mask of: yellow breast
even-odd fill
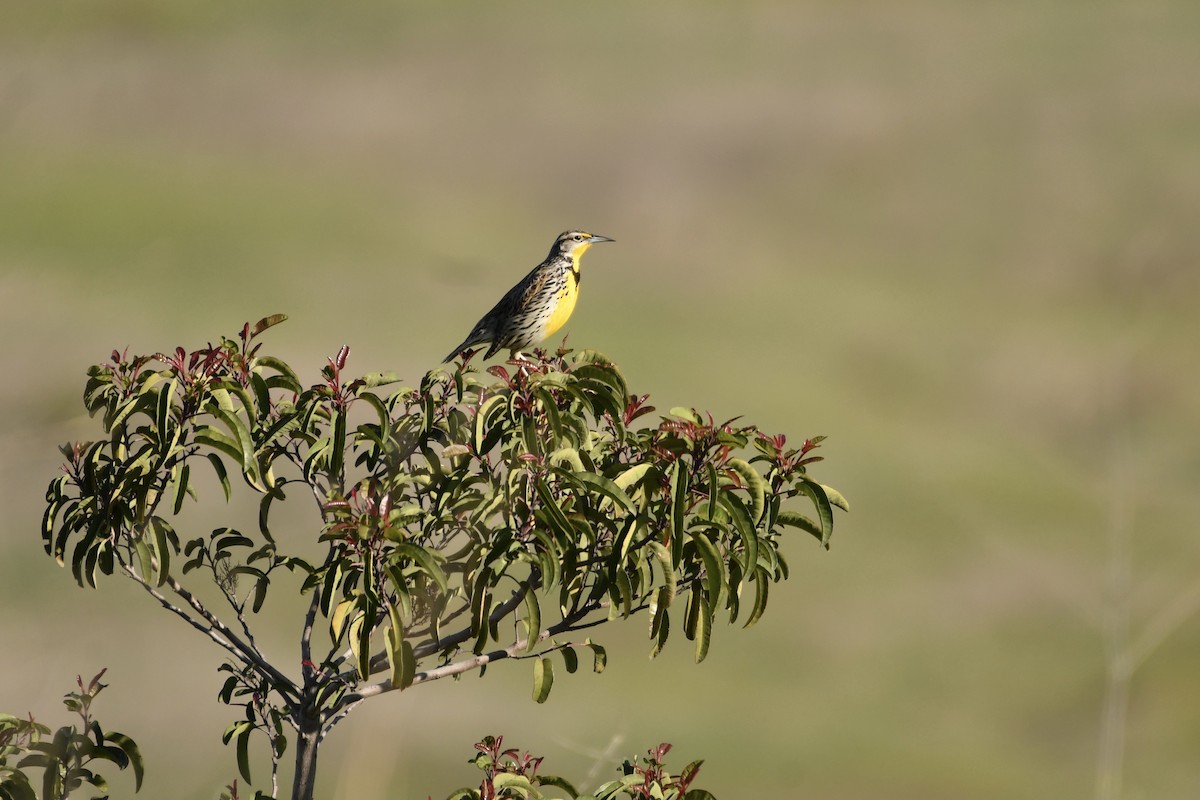
[[[561,328],[567,322],[575,307],[579,292],[579,284],[574,271],[567,271],[565,283],[557,298],[554,308],[545,325],[543,337],[549,337]]]

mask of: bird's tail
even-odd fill
[[[457,357],[469,348],[476,346],[484,341],[476,337],[470,336],[450,352],[450,353],[443,361],[443,363],[448,363]]]

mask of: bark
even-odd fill
[[[292,800],[312,800],[314,793],[318,748],[320,743],[321,729],[319,718],[310,718],[306,715],[302,715],[300,720],[301,728],[297,741],[296,752],[296,762],[292,796]]]

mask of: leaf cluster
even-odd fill
[[[578,669],[581,650],[601,672],[608,653],[579,631],[646,611],[652,656],[661,651],[674,627],[693,643],[696,661],[705,659],[718,616],[752,626],[767,608],[770,586],[789,575],[781,544],[786,528],[798,528],[828,547],[841,494],[808,476],[820,436],[789,449],[786,438],[680,407],[652,421],[647,396],[631,393],[618,367],[595,351],[542,353],[479,373],[465,361],[427,373],[417,386],[400,386],[391,374],[346,377],[347,347],[328,360],[317,383],[305,387],[289,364],[261,352],[260,335],[283,318],[277,314],[207,347],[132,357],[120,353],[90,370],[83,402],[103,423],[104,439],[64,446],[64,474],[49,485],[42,533],[46,551],[89,587],[102,575],[121,574],[138,582],[160,603],[224,647],[233,660],[220,699],[247,712],[226,733],[226,742],[237,742],[242,775],[249,782],[246,738],[258,730],[270,739],[273,769],[286,744],[284,725],[297,730],[313,719],[324,733],[367,697],[477,670],[503,659],[531,659],[534,700],[545,701],[555,680],[555,651],[568,674]],[[252,622],[281,576],[294,576],[310,604],[301,644],[301,675],[291,675],[270,662],[254,642]],[[196,468],[212,470],[227,501],[239,486],[258,498],[257,523],[180,535]],[[311,530],[277,530],[272,510],[295,497],[313,503]],[[183,581],[201,576],[220,590],[226,616],[204,605]],[[809,515],[789,506],[792,497],[809,504]],[[322,557],[305,556],[315,538]]]
[[[485,774],[478,789],[462,788],[450,794],[446,800],[542,800],[548,796],[541,791],[549,787],[559,790],[572,800],[614,800],[621,797],[637,800],[716,800],[707,790],[690,788],[699,773],[702,761],[691,762],[676,776],[667,770],[665,760],[672,747],[667,742],[650,749],[644,757],[623,762],[622,777],[605,783],[590,792],[581,792],[563,777],[539,773],[543,758],[503,746],[503,737],[488,736],[474,746],[478,754],[469,761]]]
[[[129,737],[116,731],[105,731],[91,715],[92,700],[106,687],[100,681],[103,670],[86,684],[77,676],[78,690],[65,695],[64,704],[81,718],[78,725],[63,726],[52,734],[50,728],[36,722],[33,717],[19,718],[9,714],[0,714],[0,800],[63,800],[86,784],[95,790],[91,797],[107,797],[107,780],[95,769],[97,761],[115,764],[121,771],[132,767],[136,790],[140,790],[144,774],[143,762],[137,744]],[[30,769],[40,769],[42,773],[40,795],[29,775]]]

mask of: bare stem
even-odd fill
[[[509,646],[474,656],[436,668],[416,673],[412,686],[465,673],[504,659],[529,657],[522,654],[529,646],[529,639],[523,639]],[[606,623],[607,618],[584,621],[580,619],[599,609],[599,606],[590,606],[587,610],[562,621],[541,631],[535,639],[540,642],[557,635],[583,630]],[[345,697],[346,710],[367,698],[398,689],[388,679],[361,688]],[[538,656],[569,645],[561,644],[541,652]],[[639,612],[648,606],[643,605],[634,610]]]
[[[268,662],[256,648],[244,641],[229,629],[225,623],[213,614],[187,589],[172,577],[168,576],[166,582],[171,591],[185,601],[207,624],[213,631],[219,633],[227,643],[226,648],[233,652],[238,660],[252,667],[270,680],[274,686],[292,700],[298,701],[301,693],[293,681]],[[153,594],[157,594],[149,585],[126,566],[126,571],[130,574]]]
[[[212,626],[194,617],[185,610],[173,602],[135,572],[129,565],[122,563],[122,570],[165,608],[175,614],[197,630],[207,636],[220,646],[228,651],[239,660],[244,660],[240,651],[218,633]]]

